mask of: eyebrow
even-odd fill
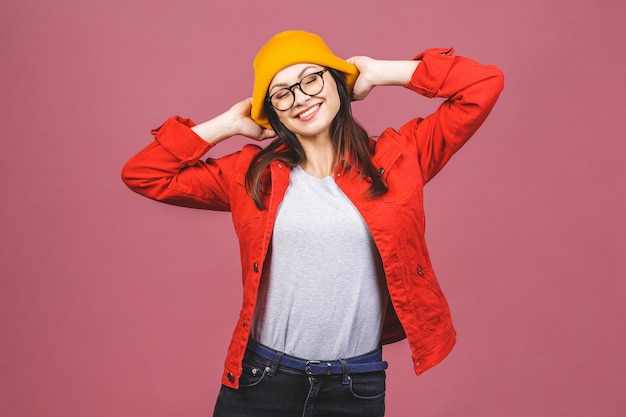
[[[268,93],[272,91],[275,87],[287,87],[290,85],[286,83],[278,83],[280,84],[275,84],[270,87],[268,91]],[[313,65],[305,67],[298,75],[299,80],[300,79],[306,71],[312,68],[316,68],[318,66],[314,65]]]

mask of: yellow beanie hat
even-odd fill
[[[308,32],[295,30],[290,30],[276,34],[260,49],[255,58],[253,65],[255,76],[252,100],[251,118],[261,126],[269,128],[270,124],[264,111],[263,105],[271,80],[281,70],[292,65],[302,63],[311,63],[338,70],[346,74],[346,82],[349,94],[358,76],[358,69],[352,64],[334,55],[322,38],[317,35]]]

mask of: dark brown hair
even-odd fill
[[[350,170],[359,169],[361,178],[371,178],[372,182],[367,191],[367,196],[373,198],[381,196],[387,192],[387,187],[380,177],[371,161],[369,149],[369,138],[367,132],[352,116],[351,106],[345,80],[345,76],[342,72],[329,68],[329,72],[335,81],[340,100],[340,109],[331,124],[331,130],[332,140],[336,148],[337,164],[343,159],[351,162]],[[272,128],[277,135],[277,139],[255,156],[248,169],[245,180],[247,190],[259,209],[266,209],[260,197],[261,177],[263,172],[273,160],[278,160],[289,166],[295,166],[305,161],[306,157],[304,150],[294,134],[283,125],[271,104],[265,99],[264,110]]]

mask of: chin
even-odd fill
[[[332,122],[332,118],[326,117],[321,117],[316,120],[312,120],[305,123],[300,123],[296,122],[291,126],[287,126],[294,134],[299,135],[306,137],[317,136],[324,134],[330,135],[330,129]]]
[[[310,128],[302,129],[297,129],[291,130],[296,136],[306,138],[314,138],[326,134],[330,136],[330,124],[325,124],[319,127],[311,126]]]

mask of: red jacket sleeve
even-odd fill
[[[497,67],[490,65],[483,65],[467,58],[453,55],[454,49],[430,49],[413,58],[421,61],[406,87],[427,97],[440,97],[446,99],[434,113],[423,119],[419,118],[413,120],[401,127],[398,133],[407,140],[405,146],[413,146],[418,156],[424,183],[431,179],[447,162],[456,151],[469,139],[485,120],[493,107],[503,88],[504,75]]]
[[[190,128],[195,124],[190,120],[175,115],[158,128],[153,130],[154,141],[127,162],[122,171],[122,179],[130,189],[142,195],[155,200],[171,204],[189,207],[217,210],[230,210],[230,205],[228,189],[234,167],[239,156],[239,152],[213,160],[201,161],[200,158],[214,146],[198,137]]]

